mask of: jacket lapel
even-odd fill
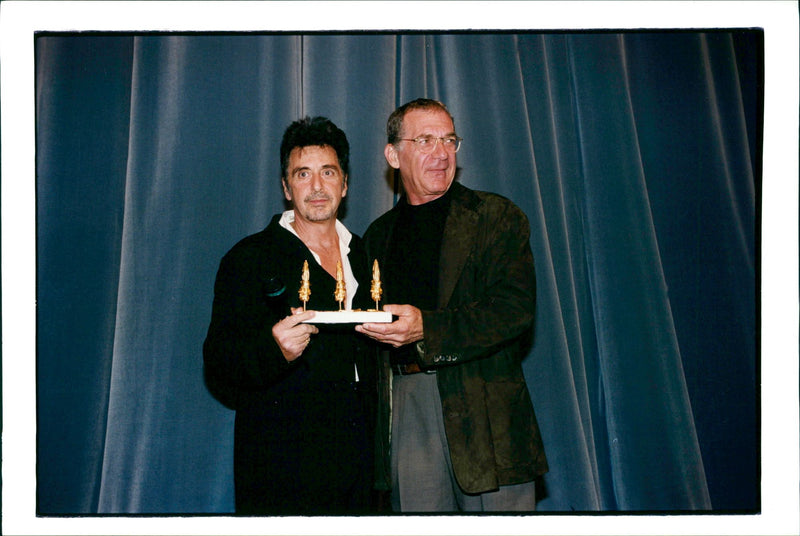
[[[448,216],[446,220],[441,249],[438,307],[442,308],[447,306],[466,262],[478,231],[478,215],[475,209],[478,200],[471,191],[455,182],[452,186],[452,197]]]

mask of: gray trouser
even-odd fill
[[[457,484],[453,471],[444,429],[441,403],[435,374],[420,373],[407,376],[394,376],[392,392],[393,421],[392,426],[392,508],[398,512],[446,512],[469,511],[476,512],[535,511],[535,483],[531,482],[517,485],[501,486],[499,490],[474,495],[464,493]]]

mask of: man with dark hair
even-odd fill
[[[234,473],[236,512],[242,514],[351,514],[367,512],[372,487],[375,362],[369,343],[350,328],[309,324],[314,310],[336,310],[339,306],[335,297],[337,265],[341,266],[348,308],[369,308],[371,271],[362,242],[337,220],[339,206],[347,192],[349,148],[345,134],[326,118],[318,117],[294,122],[285,131],[280,151],[283,192],[292,208],[275,216],[265,229],[238,242],[221,260],[216,280],[212,316],[204,346],[204,372],[209,391],[226,406],[236,410],[234,441]],[[305,261],[308,265],[312,293],[305,312],[298,293]]]
[[[388,120],[384,154],[391,167],[398,169],[404,194],[394,208],[371,224],[364,236],[368,252],[381,263],[385,308],[399,318],[390,324],[363,324],[355,329],[392,348],[379,370],[380,385],[378,423],[383,443],[379,451],[383,460],[391,460],[381,476],[391,482],[392,508],[400,512],[507,511],[535,510],[535,479],[549,468],[521,366],[531,334],[535,307],[535,276],[526,215],[512,202],[496,194],[474,191],[454,182],[459,139],[452,117],[442,102],[421,98],[398,108]]]

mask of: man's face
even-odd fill
[[[404,189],[409,203],[413,205],[424,204],[445,194],[454,180],[456,169],[456,153],[448,151],[439,141],[432,153],[424,154],[418,150],[415,143],[410,141],[400,141],[397,145],[387,144],[384,153],[389,164],[395,169],[399,169]],[[422,109],[408,112],[404,115],[401,137],[411,139],[426,136],[441,138],[455,135],[453,122],[445,111],[437,109]]]
[[[295,220],[303,220],[307,222],[319,222],[336,219],[338,208],[347,191],[347,177],[343,173],[338,161],[336,152],[331,146],[307,146],[305,147],[296,147],[290,152],[287,174],[283,182],[284,193],[287,200],[292,202],[295,214]]]

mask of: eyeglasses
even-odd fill
[[[420,152],[425,154],[432,153],[435,149],[438,143],[441,142],[445,150],[451,153],[455,153],[459,150],[462,138],[455,136],[440,137],[428,136],[422,136],[412,139],[401,139],[398,141],[409,141],[414,143],[417,150]]]

